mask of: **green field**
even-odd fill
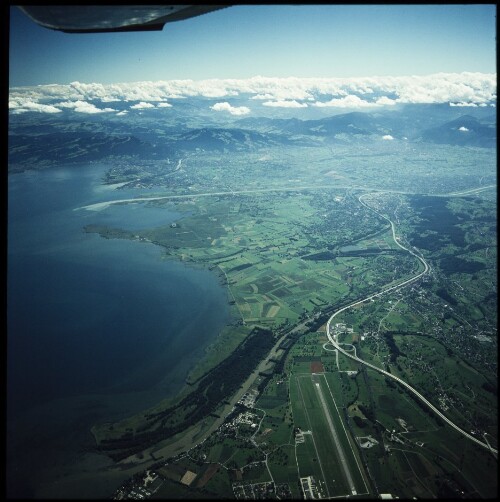
[[[321,375],[297,375],[291,378],[291,396],[295,425],[303,431],[311,431],[312,434],[304,434],[305,442],[297,445],[297,455],[300,473],[301,477],[313,475],[315,479],[322,480],[326,494],[330,497],[367,494],[368,488],[363,475],[362,468],[354,451],[355,447],[344,426],[341,416],[326,379]]]
[[[380,492],[401,496],[438,497],[458,488],[469,496],[496,494],[496,478],[489,471],[494,460],[484,449],[470,445],[392,381],[352,360],[324,348],[325,336],[313,322],[301,327],[300,335],[290,331],[299,323],[397,284],[423,270],[421,262],[395,244],[389,223],[376,212],[395,220],[398,242],[423,254],[432,272],[409,287],[396,290],[341,313],[336,319],[354,330],[341,335],[347,350],[407,381],[465,430],[487,435],[493,447],[497,447],[496,234],[494,197],[486,191],[461,197],[431,195],[475,185],[468,170],[480,159],[491,172],[492,156],[482,152],[444,147],[452,169],[444,168],[437,190],[434,176],[420,176],[412,156],[425,155],[428,170],[443,150],[415,145],[416,150],[402,162],[385,151],[374,157],[371,171],[360,167],[365,160],[352,151],[341,160],[318,148],[305,157],[302,151],[280,151],[266,184],[250,175],[261,167],[258,156],[231,154],[231,188],[277,189],[273,192],[259,191],[198,197],[196,191],[211,192],[212,178],[207,177],[206,164],[216,160],[209,154],[190,160],[189,173],[197,179],[192,193],[171,190],[182,198],[154,202],[181,214],[176,225],[137,230],[88,227],[106,237],[140,239],[162,246],[165,257],[211,268],[227,288],[233,318],[189,376],[192,391],[212,367],[219,365],[250,337],[254,327],[265,327],[270,341],[288,332],[292,346],[279,352],[287,355],[281,371],[268,367],[255,407],[265,414],[252,444],[250,426],[237,426],[237,437],[219,437],[204,453],[208,460],[242,472],[238,483],[268,482],[269,472],[298,495],[298,479],[312,476],[325,497]],[[302,190],[279,189],[289,183],[291,170],[297,176],[316,176],[317,186]],[[140,415],[124,425],[114,424],[116,434],[136,432],[144,424]],[[381,168],[393,176],[390,189],[382,191],[365,188],[377,186]],[[333,184],[343,177],[366,187],[347,191]],[[164,417],[176,424],[195,407]],[[324,375],[311,375],[311,364],[323,363]],[[223,164],[213,167],[220,177],[228,176]],[[372,447],[358,448],[355,442],[366,444],[366,438],[373,438]],[[298,427],[306,434],[295,444]],[[362,197],[375,212],[362,205],[358,197]],[[155,410],[156,416],[164,413],[164,404]],[[225,400],[224,385],[217,397]],[[340,459],[345,457],[349,475]],[[339,439],[332,434],[330,421]]]

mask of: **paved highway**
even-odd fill
[[[331,333],[330,326],[334,318],[342,312],[364,302],[409,285],[415,282],[431,269],[422,256],[400,244],[396,238],[395,225],[389,218],[376,211],[362,200],[368,194],[364,194],[359,197],[360,203],[388,221],[391,226],[393,238],[397,246],[406,251],[418,259],[425,269],[415,276],[400,283],[386,288],[340,309],[332,314],[327,323],[327,335],[330,341],[337,350],[347,356],[395,380],[412,392],[447,423],[463,435],[480,445],[497,454],[498,451],[460,428],[446,417],[424,397],[404,381],[380,368],[364,361],[341,348]],[[133,199],[112,200],[93,204],[76,209],[100,210],[117,203],[132,203],[171,199],[182,199],[196,197],[205,197],[244,194],[250,194],[307,190],[350,188],[356,190],[368,190],[379,193],[388,193],[411,194],[410,192],[387,190],[358,186],[301,186],[231,191],[232,192],[218,192],[198,193],[152,197],[141,197]],[[443,197],[458,196],[494,188],[495,184],[459,192],[444,194],[433,194],[434,196]],[[311,319],[307,319],[300,325],[295,327],[292,332],[302,327]],[[181,168],[179,163],[177,168]]]
[[[146,202],[162,200],[179,199],[188,199],[196,197],[205,197],[235,195],[247,195],[274,192],[286,192],[316,190],[326,190],[330,189],[335,190],[344,189],[348,189],[382,193],[394,193],[406,195],[420,195],[418,193],[374,188],[361,186],[325,185],[317,185],[313,186],[301,186],[281,187],[239,190],[212,192],[208,192],[170,195],[151,197],[140,197],[128,199],[112,200],[96,203],[74,209],[77,210],[81,209],[92,210],[102,210],[114,204]],[[448,194],[426,194],[432,196],[441,197],[460,196],[464,194],[478,192],[496,187],[496,185],[490,185],[482,187],[476,188],[465,191]],[[180,160],[178,165],[174,172],[181,167]]]
[[[414,252],[400,244],[396,239],[394,223],[388,218],[382,215],[366,204],[362,201],[363,195],[359,197],[360,202],[366,207],[375,212],[390,222],[394,240],[397,245],[417,258],[424,266],[424,270],[412,278],[408,279],[397,285],[388,288],[353,303],[340,309],[332,314],[327,323],[326,332],[329,340],[337,350],[346,356],[377,371],[394,380],[405,387],[415,395],[443,420],[461,434],[476,443],[494,453],[498,455],[498,451],[490,446],[487,442],[484,442],[463,430],[450,420],[422,395],[407,383],[398,377],[388,372],[349,353],[340,346],[337,340],[337,335],[332,334],[331,324],[334,318],[340,313],[364,302],[380,296],[394,290],[407,286],[413,283],[429,271],[429,266],[425,260]]]

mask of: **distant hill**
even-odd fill
[[[375,134],[378,135],[388,134],[394,132],[393,121],[391,117],[387,117],[380,114],[374,114],[359,112],[351,112],[314,120],[302,120],[294,118],[288,119],[254,118],[247,118],[241,119],[238,123],[247,127],[255,128],[261,131],[266,131],[286,134],[289,135],[302,135],[329,138],[334,138],[337,134],[352,135],[361,135],[366,136]]]
[[[496,124],[497,122],[497,118],[496,114],[491,114],[493,115],[490,115],[481,119],[481,122],[486,124]]]
[[[100,160],[110,156],[139,156],[143,159],[153,158],[168,155],[169,149],[165,145],[157,146],[129,135],[111,135],[99,132],[93,133],[86,131],[73,131],[69,132],[50,132],[46,134],[41,133],[28,135],[24,134],[9,134],[9,167],[15,170],[25,167],[30,168],[35,165],[84,162]]]
[[[267,132],[289,133],[296,134],[302,134],[305,121],[295,118],[279,118],[255,117],[249,117],[238,120],[236,123],[246,129],[250,128],[251,129]]]
[[[246,117],[223,124],[211,122],[213,115],[206,118],[195,115],[189,119],[171,114],[139,115],[120,117],[87,117],[82,121],[72,116],[64,117],[12,115],[9,124],[9,169],[14,171],[67,163],[80,163],[103,160],[112,156],[118,158],[124,156],[147,160],[171,158],[182,152],[208,151],[213,152],[254,151],[263,148],[286,145],[311,146],[326,144],[366,142],[389,135],[396,139],[443,144],[492,148],[496,146],[496,115],[487,107],[473,107],[467,115],[461,115],[463,108],[440,104],[413,105],[409,104],[361,112],[342,113],[319,119],[309,120],[293,118]]]
[[[185,150],[190,151],[198,149],[208,151],[249,151],[263,147],[290,143],[289,138],[275,134],[271,134],[236,128],[201,128],[187,131],[169,138],[167,141],[171,146],[177,150]]]
[[[395,138],[407,137],[410,141],[415,140],[436,143],[469,146],[494,147],[496,143],[496,116],[483,109],[472,109],[473,115],[457,116],[462,109],[444,104],[430,105],[403,105],[396,108],[372,112],[352,112],[314,120],[255,118],[245,118],[238,121],[238,125],[264,132],[272,132],[292,136],[297,135],[334,140],[341,137],[349,138],[390,135]]]
[[[308,131],[319,134],[330,136],[338,134],[359,134],[363,135],[378,134],[386,134],[394,132],[392,127],[391,120],[384,116],[379,114],[366,113],[360,112],[353,112],[316,120],[305,121]]]
[[[462,146],[471,146],[492,148],[496,146],[497,133],[496,132],[496,125],[485,121],[481,121],[476,118],[469,115],[465,115],[459,118],[435,127],[424,130],[420,135],[420,139],[431,143],[457,145]]]

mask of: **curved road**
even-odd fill
[[[346,356],[375,370],[396,381],[405,387],[414,394],[442,419],[461,434],[474,442],[498,455],[498,451],[492,447],[486,442],[481,441],[475,437],[463,430],[444,415],[431,403],[415,389],[398,377],[388,372],[349,353],[341,347],[337,341],[336,336],[332,336],[330,326],[333,320],[337,315],[346,310],[373,298],[380,296],[389,292],[408,285],[416,281],[429,271],[430,267],[424,259],[409,249],[401,245],[397,240],[395,234],[395,224],[388,218],[379,213],[362,201],[363,195],[359,197],[359,201],[366,207],[390,222],[395,243],[401,248],[407,251],[418,259],[424,266],[424,271],[413,277],[397,285],[390,287],[344,307],[333,313],[327,322],[326,331],[328,339],[337,350]]]
[[[394,223],[387,217],[376,211],[361,199],[369,194],[363,194],[358,199],[360,203],[389,222],[391,226],[393,238],[397,246],[414,256],[423,264],[424,270],[415,276],[400,283],[368,296],[340,309],[332,314],[327,323],[327,334],[328,338],[335,348],[345,355],[397,381],[413,393],[447,423],[463,435],[471,440],[497,454],[499,452],[486,443],[479,440],[470,434],[464,431],[445,416],[423,396],[407,383],[388,372],[349,353],[340,347],[336,340],[330,333],[330,324],[337,315],[346,310],[362,303],[413,283],[427,273],[431,269],[423,257],[399,243],[396,237]],[[99,210],[118,203],[128,203],[145,202],[169,199],[182,199],[186,198],[242,194],[250,194],[283,191],[290,191],[332,188],[354,188],[360,190],[368,190],[379,193],[393,193],[408,194],[408,192],[389,190],[382,190],[365,187],[298,186],[290,187],[243,190],[228,192],[214,192],[152,197],[142,197],[131,199],[114,200],[91,204],[77,209]],[[496,186],[494,184],[482,187],[448,194],[436,194],[436,196],[459,196],[470,193],[479,192]],[[177,168],[181,168],[179,163]]]

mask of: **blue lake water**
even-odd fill
[[[114,205],[100,211],[74,210],[82,206],[102,201],[148,195],[144,190],[113,190],[100,185],[106,166],[93,165],[86,168],[64,168],[9,176],[8,237],[7,377],[8,487],[12,496],[35,496],[40,494],[40,486],[54,485],[84,458],[82,451],[93,446],[89,429],[94,423],[118,419],[143,409],[179,391],[188,372],[229,319],[227,295],[214,273],[162,258],[161,248],[151,244],[125,240],[108,240],[82,230],[87,223],[105,224],[131,230],[168,224],[182,217],[177,211],[140,204]]]

